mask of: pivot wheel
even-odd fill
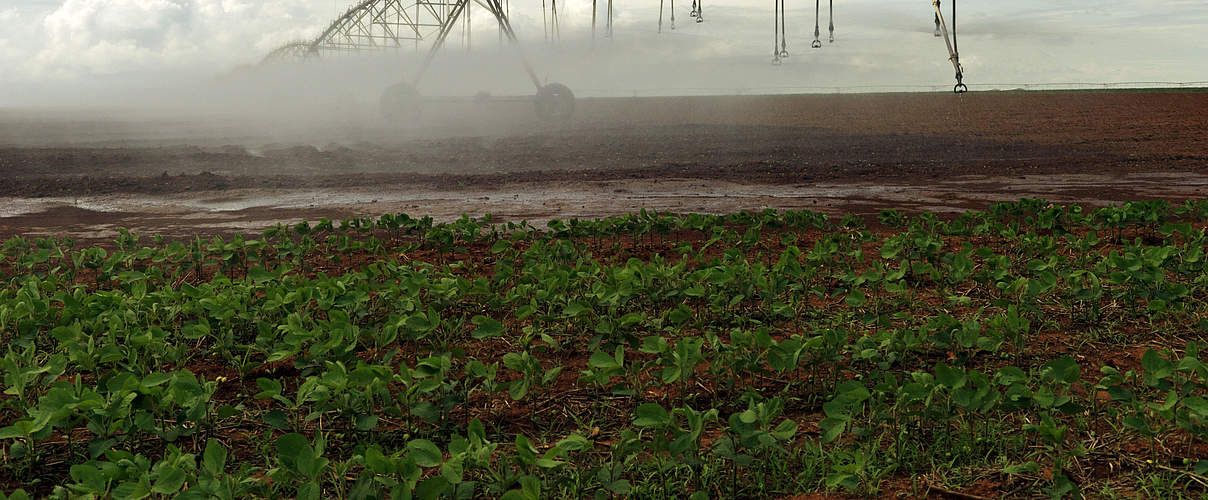
[[[575,98],[573,92],[563,84],[552,83],[539,88],[535,100],[536,115],[542,120],[555,121],[567,120],[574,114],[575,106]]]
[[[391,86],[384,90],[380,101],[382,115],[392,121],[401,121],[414,119],[420,116],[422,99],[417,89],[409,83],[403,82]]]

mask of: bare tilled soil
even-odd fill
[[[1208,93],[1013,93],[707,97],[581,100],[571,124],[537,124],[526,106],[504,107],[485,116],[467,115],[463,131],[432,133],[421,126],[376,126],[373,133],[352,134],[334,128],[333,137],[359,136],[359,141],[324,142],[313,137],[263,144],[228,138],[183,136],[153,144],[138,140],[138,124],[122,124],[128,135],[64,145],[0,139],[0,234],[61,234],[105,238],[118,226],[168,234],[255,231],[280,221],[403,212],[447,218],[488,212],[503,220],[602,216],[642,209],[719,212],[775,207],[866,213],[889,207],[938,211],[980,208],[994,201],[1040,196],[1058,201],[1100,204],[1138,198],[1180,199],[1205,196],[1208,176]],[[0,128],[16,138],[24,122],[10,118]],[[70,136],[73,125],[69,120],[39,127],[59,127],[55,137]]]

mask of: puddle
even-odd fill
[[[104,239],[118,227],[134,227],[145,233],[177,235],[223,232],[257,232],[280,222],[401,213],[430,216],[442,221],[453,220],[465,214],[478,216],[489,213],[500,220],[527,220],[536,223],[553,218],[594,218],[629,213],[645,208],[666,211],[719,213],[767,208],[809,209],[832,213],[872,213],[888,207],[948,213],[984,207],[993,202],[1034,196],[1064,203],[1103,205],[1130,199],[1151,198],[1179,199],[1208,197],[1208,176],[1197,174],[1140,173],[1121,176],[1091,175],[960,176],[922,185],[876,182],[761,185],[694,179],[630,179],[582,183],[564,182],[502,184],[495,189],[476,188],[444,190],[409,187],[268,190],[251,188],[173,196],[119,195],[71,198],[0,198],[0,225],[6,234],[58,234]]]

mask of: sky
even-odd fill
[[[942,41],[932,37],[932,12],[929,0],[835,0],[836,43],[819,50],[808,49],[814,22],[813,2],[787,0],[790,60],[784,66],[771,66],[772,2],[768,0],[709,0],[704,24],[687,23],[690,0],[677,1],[678,30],[657,34],[658,4],[653,0],[614,0],[615,38],[589,51],[590,0],[565,0],[560,7],[563,43],[555,48],[544,44],[539,0],[511,0],[513,22],[537,65],[563,72],[578,85],[604,94],[655,89],[736,89],[885,86],[951,85],[952,73]],[[242,65],[254,64],[272,49],[287,41],[313,38],[353,0],[0,0],[0,106],[35,106],[80,103],[140,94],[156,88],[180,88],[216,79]],[[960,49],[969,84],[1208,80],[1208,3],[1203,0],[959,0]],[[486,25],[478,26],[478,58],[498,52]],[[820,22],[826,38],[826,1]],[[474,55],[459,56],[473,64]]]

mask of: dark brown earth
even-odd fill
[[[601,216],[647,208],[687,211],[726,211],[775,207],[863,213],[889,207],[944,211],[983,207],[994,200],[1041,197],[1057,201],[1101,204],[1137,198],[1181,199],[1208,195],[1208,93],[1013,93],[757,96],[580,100],[575,121],[554,126],[536,123],[523,106],[480,118],[463,135],[427,136],[410,130],[384,131],[366,141],[320,148],[310,145],[214,145],[212,140],[183,140],[152,145],[129,140],[75,145],[11,145],[0,135],[0,235],[60,233],[104,238],[117,226],[164,233],[254,231],[279,221],[401,212],[442,217],[489,213],[504,219]],[[6,129],[20,131],[21,123],[9,122]]]

